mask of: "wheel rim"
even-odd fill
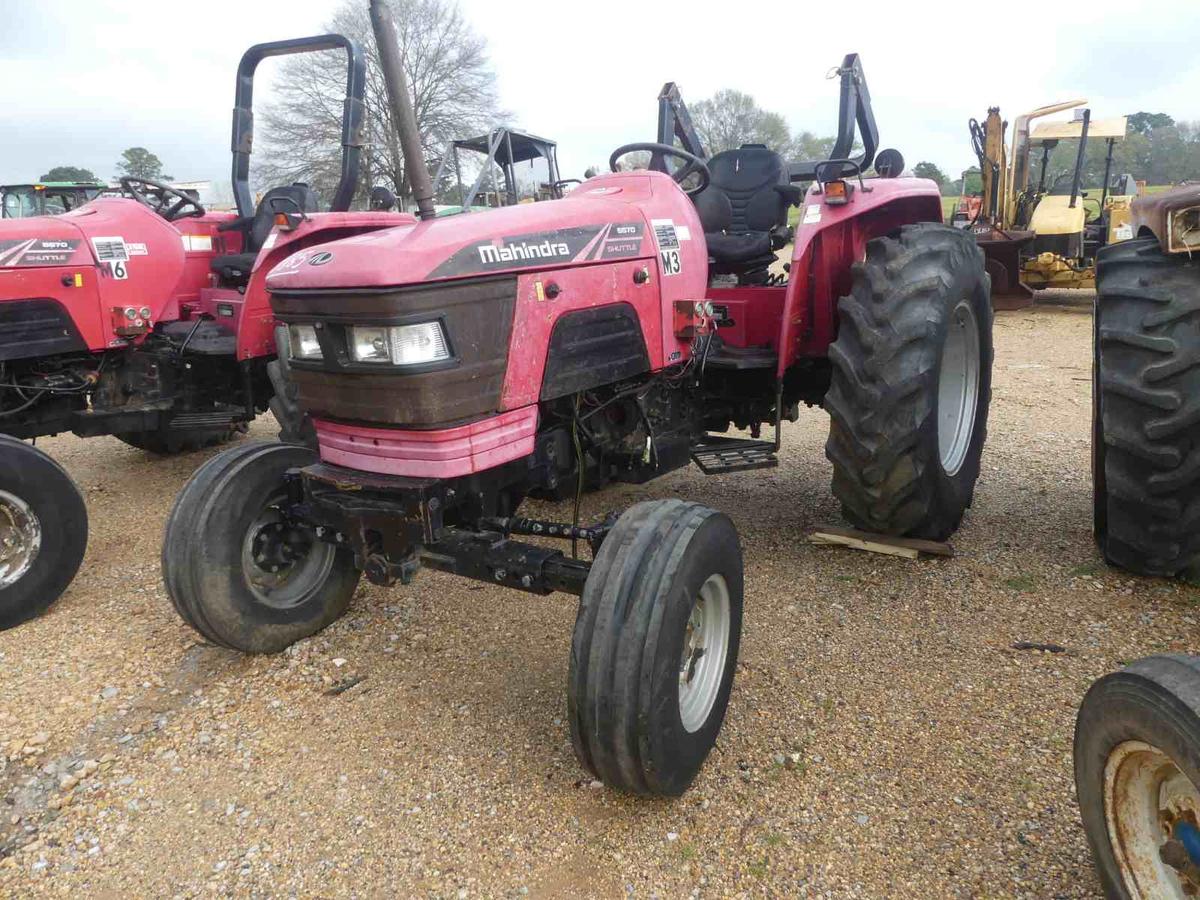
[[[978,400],[980,365],[980,346],[978,322],[969,298],[963,298],[952,310],[941,358],[938,389],[938,439],[941,464],[947,475],[955,475],[961,469],[972,441]]]
[[[1168,755],[1156,747],[1140,741],[1127,741],[1117,746],[1107,759],[1104,776],[1104,805],[1110,843],[1126,890],[1134,900],[1156,900],[1163,898],[1194,898],[1200,890],[1200,797],[1196,787]]]
[[[33,565],[40,551],[42,535],[40,521],[26,502],[11,493],[0,491],[0,589],[9,587],[25,576]]]
[[[708,720],[719,695],[728,651],[731,619],[729,590],[724,577],[714,573],[704,582],[694,602],[687,622],[680,662],[679,681],[679,707],[682,726],[689,733],[698,731]]]
[[[253,522],[244,536],[242,548],[242,570],[248,587],[260,603],[278,609],[290,609],[302,605],[322,589],[332,568],[336,552],[333,546],[316,540],[311,529],[287,521],[277,506],[272,504],[266,507]],[[272,503],[279,503],[281,498],[274,498]]]

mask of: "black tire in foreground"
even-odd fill
[[[284,475],[290,469],[312,464],[317,456],[307,448],[279,443],[249,442],[219,453],[197,470],[178,497],[167,523],[162,554],[164,582],[178,614],[211,643],[249,653],[273,653],[328,626],[346,611],[360,576],[349,550],[318,540],[310,527],[288,520],[281,510],[286,497]]]
[[[568,704],[572,740],[579,762],[609,786],[636,794],[678,796],[686,790],[709,753],[722,726],[736,668],[742,620],[743,590],[742,555],[735,528],[727,516],[696,504],[670,500],[639,503],[625,512],[602,544],[585,585],[573,633],[569,671]]]
[[[1108,563],[1145,575],[1200,577],[1200,262],[1164,253],[1155,238],[1126,241],[1105,248],[1098,254],[1096,303],[1098,419],[1094,434],[1094,486],[1097,540]]]
[[[227,443],[245,434],[249,427],[243,423],[230,428],[174,430],[167,428],[152,431],[130,432],[121,433],[114,435],[123,443],[156,455],[173,455],[202,449]]]
[[[833,464],[833,490],[848,521],[866,531],[941,540],[953,534],[972,500],[985,438],[990,395],[993,352],[990,289],[982,252],[970,234],[938,223],[904,226],[897,234],[869,241],[865,261],[854,265],[851,292],[838,301],[839,334],[830,351],[833,378],[824,403],[832,418],[826,453]]]
[[[1195,819],[1200,798],[1200,657],[1172,655],[1145,658],[1094,683],[1083,700],[1077,719],[1074,741],[1074,763],[1077,795],[1084,827],[1106,896],[1122,900],[1186,898],[1200,891],[1200,832]]]
[[[274,333],[278,358],[267,364],[267,373],[273,389],[273,395],[268,404],[280,427],[279,437],[282,442],[317,448],[316,432],[311,420],[299,404],[298,392],[290,377],[290,342],[287,327],[277,326]]]
[[[69,586],[78,570],[86,550],[88,531],[87,511],[82,495],[65,470],[46,454],[28,444],[0,434],[0,630],[10,628],[44,612]]]

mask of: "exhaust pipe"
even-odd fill
[[[382,67],[393,125],[399,137],[407,178],[421,219],[430,219],[436,216],[433,203],[433,186],[426,166],[417,123],[408,85],[401,63],[396,26],[385,0],[370,0],[370,16]]]

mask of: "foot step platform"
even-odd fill
[[[704,474],[710,475],[778,467],[775,443],[770,441],[712,436],[708,436],[692,449],[692,459]]]

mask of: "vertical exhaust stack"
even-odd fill
[[[426,166],[417,123],[408,85],[401,62],[395,23],[385,0],[370,0],[370,16],[382,67],[393,125],[398,135],[405,163],[405,170],[421,219],[430,219],[436,216],[433,203],[433,186]]]

